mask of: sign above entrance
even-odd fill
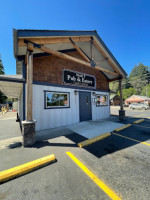
[[[74,71],[66,70],[67,69],[63,70],[63,83],[69,85],[84,87],[96,88],[96,80],[94,76],[85,74],[83,73],[78,72]]]

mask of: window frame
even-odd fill
[[[70,92],[56,91],[54,91],[44,90],[44,109],[59,109],[70,108]],[[60,94],[58,93],[63,94],[67,94],[68,100],[68,105],[66,106],[47,106],[47,93],[56,93]]]
[[[106,106],[110,105],[108,103],[108,95],[100,94],[96,94],[96,107]],[[99,96],[106,96],[107,98],[107,105],[97,105],[97,97]]]

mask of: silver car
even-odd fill
[[[142,103],[137,103],[139,104],[130,104],[129,108],[132,109],[141,109],[146,110],[150,107],[146,104]]]

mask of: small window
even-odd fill
[[[96,106],[103,106],[106,105],[104,106],[108,105],[108,96],[106,95],[97,95],[96,104]]]
[[[68,108],[70,107],[69,102],[69,93],[55,92],[45,92],[46,99],[46,103],[45,101],[46,104],[45,108]]]

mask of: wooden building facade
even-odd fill
[[[82,121],[103,119],[110,117],[109,88],[109,82],[119,80],[120,82],[120,92],[121,90],[121,79],[126,76],[126,73],[111,53],[99,36],[96,31],[60,31],[38,30],[14,30],[14,54],[16,59],[17,77],[15,81],[19,83],[18,93],[14,93],[19,97],[19,117],[25,133],[28,132],[28,128],[33,122],[34,126],[32,128],[31,132],[43,130],[77,123]],[[26,143],[34,138],[27,137]],[[123,110],[123,104],[121,104],[121,110]]]

